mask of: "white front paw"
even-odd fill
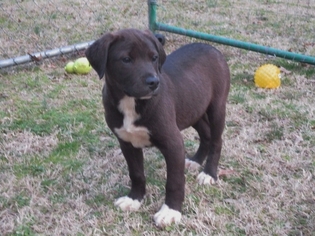
[[[137,200],[134,200],[128,197],[128,196],[118,198],[115,202],[114,205],[118,207],[123,211],[136,211],[140,208],[141,204],[141,202]]]
[[[216,184],[216,180],[209,175],[203,172],[202,172],[198,175],[197,180],[200,185],[212,185]]]
[[[178,211],[171,209],[165,204],[163,204],[163,205],[159,211],[154,215],[154,220],[156,225],[160,227],[164,227],[172,224],[173,223],[179,223],[181,219],[181,213]]]
[[[200,168],[200,164],[196,162],[186,158],[185,161],[185,166],[187,169],[196,170]]]

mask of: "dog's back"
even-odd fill
[[[193,43],[181,47],[167,56],[165,63],[163,64],[162,71],[168,76],[170,85],[168,87],[176,86],[176,89],[172,89],[172,94],[168,95],[174,97],[176,106],[176,113],[180,121],[178,125],[181,130],[195,124],[193,123],[201,117],[196,114],[203,114],[209,106],[211,102],[225,104],[230,85],[230,77],[228,65],[220,51],[210,45],[202,43]],[[187,123],[188,119],[184,119],[185,115],[191,117]],[[188,96],[188,99],[183,100],[182,96]],[[203,73],[195,73],[198,71]],[[198,106],[195,105],[197,101]]]

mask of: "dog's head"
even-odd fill
[[[149,98],[156,94],[159,87],[160,73],[162,65],[166,59],[166,55],[162,45],[149,30],[143,31],[132,29],[127,29],[111,33],[107,33],[97,40],[86,50],[85,54],[91,65],[99,75],[100,79],[105,75],[107,85],[114,87],[122,91],[128,96],[142,99]]]

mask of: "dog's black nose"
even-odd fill
[[[152,91],[158,88],[159,84],[159,79],[156,77],[150,76],[152,77],[148,77],[146,80],[146,83],[148,86]]]

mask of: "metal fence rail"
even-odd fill
[[[7,67],[30,62],[34,59],[38,58],[42,59],[77,51],[85,48],[95,39],[99,37],[105,32],[127,27],[142,28],[147,28],[147,5],[140,1],[108,0],[103,1],[95,0],[0,0],[0,68]]]
[[[163,23],[157,21],[157,0],[148,0],[149,4],[149,26],[152,31],[156,31],[156,30],[174,33],[214,42],[235,47],[257,52],[274,56],[276,56],[291,60],[315,65],[315,56],[310,56],[299,53],[292,52],[270,47],[238,40],[233,39],[225,37],[196,31],[175,26]],[[301,18],[308,17],[312,18],[308,20],[313,20],[311,27],[307,29],[308,22],[304,26],[306,30],[310,35],[314,32],[315,28],[314,22],[315,14],[315,3],[310,1],[306,1],[303,6],[303,1],[287,1],[286,3],[278,0],[278,4],[293,4],[293,8],[297,8],[302,6],[305,10],[305,16],[298,16]],[[304,42],[302,40],[301,44],[307,44],[314,47],[315,43],[315,39],[311,39],[310,43]],[[309,8],[313,9],[312,13],[305,8]],[[217,5],[219,5],[214,1],[208,1]],[[276,15],[276,20],[279,19]],[[313,51],[315,55],[315,50],[313,50]],[[296,35],[297,38],[299,35]],[[265,18],[261,18],[265,20]]]
[[[297,61],[315,64],[315,40],[314,36],[315,28],[315,0],[226,0],[222,1],[214,0],[148,0],[150,8],[150,29],[155,30],[160,30],[225,44],[278,56]],[[34,0],[1,0],[0,5],[0,68],[31,62],[35,58],[42,59],[77,51],[84,49],[94,40],[105,32],[130,27],[143,29],[148,27],[148,7],[146,1],[133,0],[129,1],[119,0]]]

